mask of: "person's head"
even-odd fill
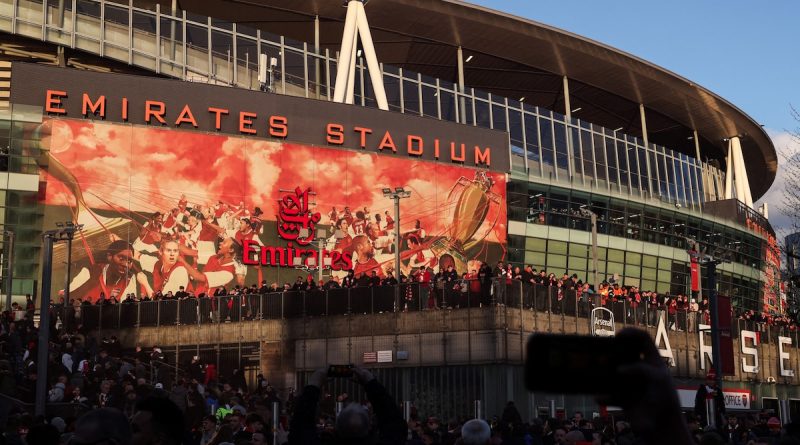
[[[574,414],[573,418],[576,425],[579,424],[582,419],[583,421],[583,415],[581,411],[576,411]]]
[[[381,235],[381,231],[379,225],[376,223],[371,223],[368,223],[366,227],[365,232],[370,239],[374,240],[380,237]]]
[[[345,218],[340,218],[337,222],[336,227],[340,230],[346,234],[347,231],[349,227],[349,223],[347,219]]]
[[[148,397],[138,402],[135,407],[135,414],[131,419],[132,445],[147,444],[177,445],[182,442],[184,427],[183,413],[173,402],[166,398],[156,397]]]
[[[133,257],[134,253],[131,244],[124,240],[116,240],[109,245],[106,252],[107,261],[116,272],[120,274],[125,274],[130,268],[133,261]]]
[[[556,428],[553,434],[555,444],[565,444],[565,442],[566,430],[562,428]]]
[[[573,430],[565,434],[564,439],[564,444],[569,445],[574,445],[580,442],[585,441],[585,437],[584,433],[578,430]]]
[[[338,437],[344,441],[351,440],[357,440],[366,438],[370,431],[370,417],[368,411],[361,404],[351,403],[344,408],[336,419],[336,423],[335,430]]]
[[[243,420],[240,413],[235,412],[225,417],[225,420],[228,425],[234,432],[238,431],[242,428],[243,424]]]
[[[701,437],[699,441],[700,445],[725,445],[727,442],[716,432],[711,431],[704,433]]]
[[[440,270],[451,270],[451,266],[454,270],[455,264],[455,260],[453,256],[449,254],[442,254],[439,259],[439,264]]]
[[[241,254],[241,250],[242,246],[236,241],[232,237],[228,237],[220,242],[217,254],[224,257],[235,258]]]
[[[489,425],[483,419],[473,419],[466,422],[461,429],[461,434],[463,445],[486,445],[491,437],[491,431]]]
[[[165,264],[163,265],[171,266],[177,263],[179,254],[179,245],[177,241],[173,240],[167,240],[162,243],[160,247],[160,251],[161,261]]]
[[[352,239],[352,245],[353,251],[357,254],[359,262],[365,262],[373,258],[374,254],[374,250],[372,244],[367,236],[363,235],[359,235]]]
[[[260,415],[253,413],[249,413],[246,418],[246,425],[253,431],[262,431],[264,428],[264,423],[263,419]]]
[[[216,417],[212,415],[208,415],[203,418],[201,425],[203,431],[206,432],[210,432],[215,430],[216,429],[217,421]]]
[[[90,411],[77,420],[72,438],[73,443],[83,443],[87,444],[104,443],[113,443],[121,445],[126,445],[131,443],[131,428],[125,415],[121,412],[112,408],[103,408]]]
[[[250,443],[252,445],[265,445],[267,444],[266,437],[265,433],[261,431],[257,431],[252,434],[252,437]]]
[[[48,424],[35,424],[29,429],[25,439],[28,444],[47,445],[58,445],[60,442],[60,434],[55,426]]]

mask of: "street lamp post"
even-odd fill
[[[42,234],[44,244],[42,272],[42,279],[37,362],[37,376],[35,400],[35,416],[45,415],[45,408],[47,397],[47,377],[50,330],[50,300],[52,272],[52,260],[54,243],[60,241],[71,241],[75,232],[80,227],[73,224],[67,225],[59,223],[60,227],[55,230],[49,230]]]
[[[332,259],[324,257],[324,250],[327,232],[323,229],[318,229],[316,237],[318,244],[318,255],[317,259],[311,258],[307,259],[307,264],[303,264],[301,257],[294,257],[294,264],[295,268],[311,271],[315,268],[318,270],[318,282],[321,283],[324,281],[323,273],[326,268],[332,268]],[[310,234],[309,229],[304,228],[299,230],[299,236],[302,238],[308,238]],[[342,238],[341,231],[337,229],[335,233],[336,240]]]
[[[591,227],[592,249],[592,278],[595,286],[599,285],[598,276],[598,245],[597,222],[597,214],[590,210],[585,204],[580,207],[581,214],[590,218]],[[599,298],[599,293],[597,293],[597,298]],[[598,301],[598,307],[599,305],[599,299]]]
[[[7,237],[5,253],[7,260],[7,268],[5,280],[6,302],[5,310],[11,310],[12,298],[12,289],[13,267],[14,247],[15,235],[13,231],[4,231],[3,234]]]
[[[711,255],[705,254],[705,249],[701,249],[700,244],[694,238],[684,237],[690,246],[689,255],[697,260],[698,264],[705,265],[707,272],[707,277],[708,295],[711,324],[710,331],[712,343],[712,365],[715,375],[715,383],[720,390],[722,386],[721,350],[720,343],[719,310],[716,288],[716,269],[718,265],[728,261],[723,253],[722,258],[715,258]]]
[[[394,203],[394,245],[395,261],[394,274],[396,280],[400,281],[400,268],[401,264],[400,251],[401,246],[400,233],[400,199],[404,198],[408,198],[411,196],[411,192],[406,190],[402,187],[397,187],[393,190],[387,187],[382,189],[384,197],[393,199]],[[400,287],[396,285],[395,294],[395,303],[399,305],[399,291]]]
[[[71,264],[72,239],[71,235],[67,240],[66,263],[66,273],[64,293],[65,304],[68,304],[70,299],[70,288],[69,290],[71,279]],[[75,224],[70,221],[62,223],[56,223],[57,228],[70,228],[74,231],[79,231],[83,228],[83,224]]]

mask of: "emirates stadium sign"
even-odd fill
[[[211,85],[128,75],[100,73],[16,63],[12,67],[11,103],[40,106],[45,114],[55,117],[90,119],[168,128],[226,133],[386,154],[504,172],[509,170],[509,141],[506,133],[422,117],[324,101]]]

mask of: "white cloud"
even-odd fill
[[[755,205],[757,209],[762,203],[768,203],[770,222],[777,234],[779,241],[792,231],[792,223],[787,215],[782,212],[784,197],[784,191],[786,183],[786,169],[783,168],[786,162],[786,156],[794,156],[800,154],[800,141],[792,137],[791,133],[784,131],[777,131],[767,130],[778,153],[778,171],[774,182],[768,191]]]

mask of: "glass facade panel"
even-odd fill
[[[542,154],[542,162],[551,166],[555,165],[554,154],[553,132],[551,127],[552,123],[551,121],[544,119],[539,119],[539,132]]]
[[[564,124],[556,122],[554,125],[554,134],[556,154],[556,163],[559,170],[566,174],[569,164],[568,153],[566,128]]]
[[[534,114],[525,113],[524,120],[526,143],[526,151],[529,161],[529,168],[530,172],[538,174],[539,172],[539,168],[538,164],[540,160],[539,145],[539,128],[537,118]]]

